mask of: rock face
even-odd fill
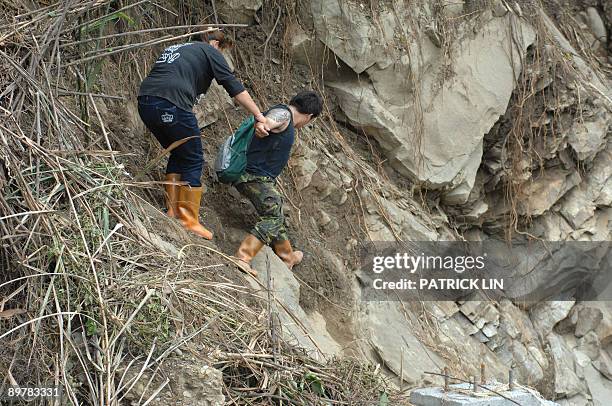
[[[355,192],[363,219],[361,223],[371,241],[455,240],[458,236],[448,226],[450,217],[459,224],[465,239],[486,240],[500,233],[509,214],[514,211],[520,219],[530,219],[528,233],[547,241],[609,241],[612,198],[611,84],[567,40],[551,18],[541,11],[527,13],[518,2],[447,2],[439,9],[430,1],[395,2],[392,9],[379,1],[375,7],[359,1],[315,0],[305,3],[299,23],[288,30],[290,49],[297,63],[310,64],[312,60],[323,60],[326,84],[338,101],[337,120],[378,144],[391,173],[402,181],[389,182],[369,166],[355,163],[343,144],[341,151],[331,151],[324,145],[299,145],[290,164],[296,188],[311,197],[318,212],[311,221],[323,233],[336,232]],[[479,363],[484,361],[492,376],[504,381],[512,364],[520,383],[536,386],[563,405],[598,405],[609,395],[612,360],[612,310],[598,302],[581,302],[571,297],[530,307],[522,300],[533,293],[534,280],[552,297],[567,281],[562,271],[575,270],[573,278],[588,264],[570,252],[557,252],[558,266],[543,252],[527,251],[519,259],[520,279],[508,289],[509,300],[425,303],[418,311],[396,303],[361,303],[356,287],[355,339],[366,343],[359,348],[370,359],[412,384],[425,380],[422,371],[460,364],[462,374],[476,374]],[[509,177],[508,139],[515,117],[523,73],[541,99],[529,125],[531,138],[523,140],[526,145],[533,142],[534,156],[523,151],[515,163],[522,172]],[[429,212],[402,188],[406,179],[436,196],[436,206]],[[607,21],[600,13],[584,8],[585,26],[598,38]],[[511,207],[504,187],[510,182],[522,182],[525,197]],[[463,21],[453,28],[450,42],[442,24],[473,12],[479,15],[474,21]],[[609,247],[593,245],[592,261],[610,261]],[[363,176],[362,170],[378,182],[356,190],[355,185]],[[562,74],[556,69],[558,50],[571,69]],[[536,49],[541,50],[542,65],[529,63]],[[543,30],[547,32],[546,40],[535,35]]]
[[[261,291],[262,297],[268,297],[268,284],[270,288],[271,309],[278,334],[283,334],[288,341],[300,346],[309,350],[312,355],[320,358],[340,353],[340,346],[330,335],[327,331],[324,318],[317,311],[311,311],[308,315],[299,304],[300,294],[300,285],[293,274],[273,251],[269,247],[265,247],[253,260],[252,265],[258,272],[258,284],[249,277],[249,281],[256,290]]]
[[[408,9],[383,10],[371,20],[356,3],[333,1],[312,1],[312,12],[321,18],[316,18],[314,24],[317,36],[336,56],[352,69],[353,74],[344,74],[337,80],[328,83],[338,98],[344,120],[375,138],[397,171],[434,189],[446,188],[446,203],[464,203],[473,187],[482,152],[484,136],[507,108],[516,78],[521,70],[520,61],[527,46],[532,43],[534,36],[533,30],[511,14],[498,18],[490,14],[483,17],[485,21],[476,33],[466,32],[461,40],[456,42],[453,50],[452,73],[448,72],[443,52],[428,35],[418,36],[418,42],[406,48],[398,36],[407,28],[397,23],[398,18],[412,22]],[[510,30],[518,31],[519,42],[513,43],[509,35]]]
[[[404,380],[409,384],[415,384],[422,381],[425,377],[423,373],[427,371],[437,370],[443,362],[438,355],[431,351],[417,338],[409,327],[411,323],[402,308],[402,303],[389,301],[387,302],[367,302],[363,304],[359,312],[359,323],[363,336],[368,338],[369,345],[363,347],[369,347],[374,353],[374,359],[378,359],[386,367],[398,376],[402,375]]]

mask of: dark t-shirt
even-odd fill
[[[139,96],[147,95],[161,97],[171,102],[183,110],[191,111],[198,95],[206,93],[213,79],[223,86],[231,98],[245,90],[244,86],[234,76],[221,52],[207,43],[199,42],[191,42],[167,47],[155,63],[151,71],[141,84],[139,92]]]
[[[270,132],[268,136],[261,138],[254,136],[247,151],[247,163],[246,172],[254,175],[267,176],[274,178],[278,177],[287,164],[290,156],[290,152],[295,139],[295,130],[293,124],[293,118],[291,114],[290,123],[284,131],[277,133]],[[280,108],[289,109],[286,105],[279,104],[269,109]]]

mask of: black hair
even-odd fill
[[[290,100],[289,104],[295,107],[297,111],[303,114],[312,114],[312,117],[315,118],[321,114],[323,106],[323,101],[320,95],[313,91],[302,91],[297,94]]]

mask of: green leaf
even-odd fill
[[[309,372],[305,375],[305,379],[307,383],[309,383],[313,391],[317,394],[323,396],[325,395],[325,391],[321,380],[317,375],[311,372]]]
[[[388,406],[389,404],[389,400],[388,395],[386,392],[382,392],[380,395],[379,402],[379,406]]]
[[[312,388],[315,393],[321,396],[325,396],[325,392],[322,384],[320,383],[322,382],[315,382],[311,383],[311,385]]]
[[[88,336],[91,336],[97,333],[97,328],[96,324],[93,320],[89,319],[87,319],[85,324],[87,337]]]

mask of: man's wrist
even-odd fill
[[[255,115],[255,119],[259,122],[265,123],[266,119],[263,113],[259,112],[261,113]]]

